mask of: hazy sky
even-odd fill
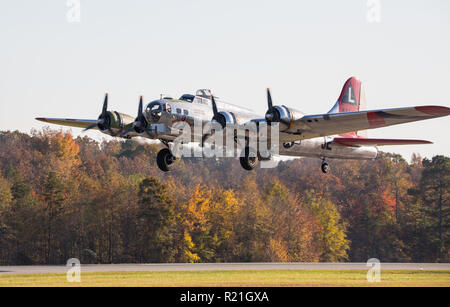
[[[367,16],[367,0],[322,1],[208,0],[123,1],[81,0],[81,23],[69,23],[66,16],[69,9],[65,0],[0,0],[0,130],[17,130],[28,132],[33,128],[39,129],[46,125],[33,119],[38,116],[97,119],[106,90],[110,95],[110,109],[136,115],[139,94],[147,101],[155,99],[162,93],[177,97],[184,93],[191,93],[200,88],[211,88],[217,96],[227,101],[245,106],[264,114],[266,107],[265,87],[271,87],[274,103],[290,106],[309,114],[326,113],[336,100],[345,80],[354,74],[365,83],[368,108],[373,109],[433,104],[450,107],[450,0],[419,1],[381,0],[381,23],[368,23]],[[368,131],[370,137],[417,138],[433,140],[434,145],[385,147],[385,150],[402,153],[408,161],[413,151],[429,157],[435,154],[450,154],[449,128],[450,117]],[[88,132],[91,137],[104,137],[100,133]],[[76,136],[81,129],[72,128]]]

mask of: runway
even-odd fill
[[[366,263],[209,263],[201,264],[197,263],[195,264],[113,264],[81,265],[81,272],[101,272],[144,271],[218,271],[241,270],[365,270],[369,269]],[[66,273],[69,268],[63,265],[37,265],[33,266],[0,266],[0,274],[27,274],[50,273]],[[419,271],[424,270],[450,270],[450,263],[440,264],[442,263],[381,263],[381,270],[415,270]]]

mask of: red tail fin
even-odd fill
[[[350,77],[345,83],[343,87],[340,95],[336,103],[333,107],[328,113],[356,112],[361,110],[365,110],[366,106],[365,95],[363,87],[361,81],[354,77]],[[357,132],[349,132],[340,136],[353,137],[357,136]]]

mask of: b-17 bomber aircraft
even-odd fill
[[[377,147],[385,145],[431,144],[430,141],[406,139],[382,139],[365,137],[365,130],[373,129],[450,115],[450,108],[442,106],[421,106],[374,110],[365,110],[366,102],[362,83],[354,77],[350,77],[345,83],[338,99],[329,112],[322,114],[308,115],[284,105],[273,105],[270,91],[267,88],[268,109],[264,117],[245,108],[221,101],[212,95],[209,90],[197,90],[196,95],[184,94],[178,99],[167,97],[152,101],[143,108],[143,100],[141,96],[137,118],[114,111],[108,111],[108,95],[106,94],[101,115],[95,120],[52,118],[35,118],[39,120],[48,123],[81,128],[85,130],[95,129],[111,136],[129,139],[137,136],[153,139],[158,139],[166,146],[157,154],[157,165],[163,171],[169,171],[177,159],[173,152],[173,144],[180,133],[178,129],[172,129],[176,123],[185,122],[194,128],[194,122],[200,122],[203,126],[209,123],[219,123],[223,130],[253,122],[258,126],[264,123],[269,127],[275,123],[278,129],[279,156],[314,157],[322,160],[321,172],[327,173],[330,168],[326,159],[350,159],[367,160],[377,158]],[[245,144],[240,157],[241,166],[247,170],[252,170],[262,158],[258,151]],[[212,134],[194,135],[199,132],[192,128],[192,141],[199,140],[202,146]]]

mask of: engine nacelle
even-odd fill
[[[291,123],[303,117],[304,115],[303,113],[299,111],[292,108],[289,108],[283,105],[281,106],[274,106],[271,111],[269,110],[266,114],[266,119],[271,122],[278,122],[280,125],[280,131],[284,131],[290,128]]]
[[[114,111],[107,111],[107,113],[106,120],[102,123],[98,123],[98,128],[103,132],[110,135],[115,135],[118,131],[122,131],[126,125],[128,125],[134,122],[134,118],[125,114]],[[109,132],[113,130],[113,133]]]
[[[237,124],[237,120],[235,115],[233,114],[235,113],[224,111],[220,111],[222,112],[218,112],[218,117],[220,117],[221,118],[217,121],[220,122],[223,126],[223,124],[228,125],[233,125]]]

